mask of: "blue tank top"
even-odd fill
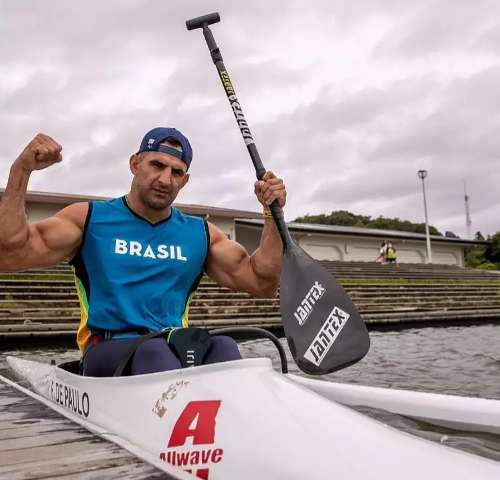
[[[157,331],[167,327],[187,326],[189,303],[203,274],[204,266],[208,254],[209,244],[208,226],[204,219],[186,215],[172,207],[170,217],[154,225],[134,212],[127,206],[126,197],[105,201],[90,202],[80,249],[71,262],[73,267],[81,311],[81,319],[77,337],[78,347],[83,350],[88,343],[92,334],[104,331],[127,332],[144,330]]]

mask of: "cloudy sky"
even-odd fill
[[[253,193],[254,172],[200,30],[187,32],[184,21],[192,17],[219,10],[222,20],[212,28],[265,165],[283,177],[290,193],[285,211],[287,221],[304,214],[344,209],[360,214],[393,216],[423,222],[422,193],[416,170],[428,169],[427,187],[430,222],[442,231],[451,230],[465,237],[464,183],[466,179],[474,232],[492,233],[500,229],[500,40],[500,2],[496,0],[408,0],[228,1],[114,0],[77,2],[57,0],[0,0],[0,131],[0,186],[5,187],[11,162],[37,132],[47,133],[64,146],[64,163],[32,175],[30,190],[114,196],[127,192],[130,182],[128,159],[145,132],[155,126],[175,126],[190,138],[194,151],[190,183],[179,195],[178,202],[260,210]]]

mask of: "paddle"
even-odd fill
[[[294,242],[285,223],[283,212],[277,201],[273,201],[270,208],[283,242],[283,265],[280,282],[280,307],[285,334],[293,357],[300,369],[309,374],[316,375],[325,374],[345,367],[358,361],[368,352],[370,343],[368,333],[365,325],[348,295],[331,274]],[[202,28],[206,42],[256,171],[257,178],[261,179],[266,172],[227,71],[224,65],[220,51],[208,26],[221,20],[217,12],[188,20],[186,26],[188,30]]]

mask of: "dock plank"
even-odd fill
[[[91,438],[95,435],[83,428],[75,429],[71,428],[71,426],[67,426],[67,428],[59,428],[46,431],[37,435],[22,435],[15,438],[9,438],[0,440],[0,456],[14,450],[28,449],[31,450],[41,446],[48,446],[61,444],[65,445],[72,442],[76,442],[90,438]]]
[[[88,450],[89,445],[84,443],[80,449],[63,449],[58,457],[39,459],[11,465],[0,468],[0,478],[4,478],[17,479],[67,478],[103,478],[105,475],[110,478],[151,478],[169,478],[165,474],[148,465],[146,472],[143,462],[135,458],[131,458],[127,452],[116,446],[97,451]],[[117,472],[110,477],[111,473],[117,469],[133,473],[119,476]]]
[[[56,431],[70,430],[72,427],[60,421],[59,425],[53,422],[44,423],[10,424],[10,428],[0,428],[0,441],[10,439],[16,439],[26,437],[36,436]]]
[[[42,423],[41,425],[39,421],[19,420],[0,420],[0,434],[0,438],[5,438],[13,433],[8,430],[15,430],[20,429],[22,425],[24,429],[25,428],[29,428],[37,425],[41,428],[55,428],[55,425],[66,425],[65,420],[61,419],[48,419]],[[0,419],[2,418],[1,412],[0,414]]]
[[[173,477],[136,457],[126,450],[95,435],[30,397],[0,381],[0,479],[19,480],[65,479],[69,480],[108,479],[140,480],[145,479],[169,479]]]

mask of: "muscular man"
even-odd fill
[[[33,171],[47,168],[62,160],[62,146],[47,135],[38,134],[27,146],[12,165],[7,186],[0,204],[0,271],[14,272],[31,268],[51,266],[68,259],[73,267],[81,309],[81,319],[76,342],[83,354],[83,370],[86,375],[111,376],[125,354],[141,335],[174,327],[187,327],[189,303],[204,272],[221,285],[267,298],[276,295],[281,267],[282,243],[274,221],[267,215],[258,249],[250,257],[242,245],[228,239],[220,229],[201,218],[186,215],[171,206],[179,192],[188,182],[192,151],[189,141],[181,132],[172,128],[155,128],[145,135],[137,152],[131,155],[129,162],[133,178],[129,194],[107,201],[74,203],[50,218],[28,226],[24,206],[29,178]],[[181,367],[174,349],[162,338],[151,338],[139,345],[131,363],[131,374],[149,373]],[[268,171],[262,181],[255,182],[255,194],[265,209],[276,199],[283,208],[286,200],[286,190],[282,180]],[[230,337],[214,337],[204,361],[208,363],[241,358],[236,344]]]

